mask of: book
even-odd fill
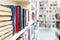
[[[0,22],[0,27],[7,25],[12,24],[12,21],[7,21],[3,22]]]
[[[17,6],[15,6],[15,19],[14,22],[15,20],[14,24],[15,28],[15,33],[18,33],[19,31],[19,7]]]
[[[14,21],[15,11],[15,6],[13,5],[6,5],[6,7],[10,8],[12,13],[11,19],[13,22],[12,21],[13,31],[13,36],[15,33]]]
[[[26,9],[26,25],[28,25],[28,9]]]
[[[12,21],[13,23],[12,18],[13,20],[12,16],[13,14],[11,13],[13,13],[11,9],[12,8],[10,8],[6,6],[1,6],[0,4],[0,40],[9,40],[9,38],[11,38],[13,34],[13,27],[12,23],[13,25]]]
[[[10,35],[6,38],[3,40],[9,40],[12,36],[12,34]]]
[[[0,36],[0,40],[2,40],[6,39],[10,36],[13,37],[11,35],[13,34],[11,32],[7,34],[1,37]]]
[[[23,29],[24,27],[24,9],[22,9],[23,11],[23,16],[22,21],[23,19],[22,25],[23,23]]]
[[[7,15],[12,16],[12,12],[6,12],[0,11],[0,16]]]
[[[19,30],[20,32],[23,28],[23,23],[22,25],[23,21],[23,17],[22,8],[21,6],[17,6],[19,7]]]
[[[9,31],[0,35],[0,37],[6,35],[4,34],[8,34],[8,33],[13,31],[14,30],[9,30]]]
[[[4,21],[11,20],[11,17],[0,17],[0,21]]]
[[[24,10],[24,28],[26,25],[26,10]]]
[[[0,32],[13,27],[11,26],[13,25],[9,25],[5,26],[4,25],[1,29],[0,27]]]
[[[5,6],[1,6],[0,4],[0,10],[3,11],[3,10],[7,12],[11,12],[11,9]]]
[[[10,31],[11,30],[13,29],[11,28],[5,30],[1,32],[0,31],[0,35],[4,35],[3,34]]]

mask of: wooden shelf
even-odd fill
[[[18,5],[21,5],[23,7],[28,6],[26,5],[30,4],[30,1],[14,1],[16,0],[12,1],[14,3]]]
[[[18,5],[22,5],[20,6],[24,7],[26,6],[31,3],[30,2],[29,0],[24,1],[22,0],[3,0],[5,1],[0,0],[1,3],[0,4],[5,5],[16,5],[14,6]]]

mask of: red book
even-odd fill
[[[17,6],[15,6],[15,15],[14,19],[15,17],[14,23],[15,29],[15,33],[18,33],[19,31],[19,24],[18,26],[19,22],[19,7]]]

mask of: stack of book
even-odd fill
[[[4,6],[0,5],[0,40],[10,40],[8,39],[12,37],[12,26],[13,28],[11,18],[12,14],[11,9]]]

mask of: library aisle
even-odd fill
[[[55,33],[56,32],[50,29],[39,29],[39,31],[38,35],[37,40],[55,40],[56,36]]]

